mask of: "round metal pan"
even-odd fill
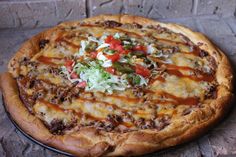
[[[13,119],[10,114],[7,110],[4,102],[4,98],[2,96],[2,104],[7,115],[10,120],[16,128],[19,131],[26,137],[31,141],[47,149],[63,155],[65,155],[69,157],[74,157],[73,155],[67,152],[59,150],[56,148],[46,145],[39,141],[35,139],[31,136],[25,132],[20,127]],[[143,157],[150,157],[162,155],[174,149],[180,147],[178,146],[173,146],[175,147],[171,147],[154,153],[144,155]]]
[[[35,139],[31,136],[28,134],[23,131],[25,130],[22,130],[18,124],[14,121],[10,114],[7,110],[5,106],[4,100],[2,96],[3,103],[2,104],[8,117],[13,124],[16,128],[19,131],[26,137],[33,142],[45,148],[58,153],[65,155],[69,157],[73,157],[73,155],[69,153],[62,151],[50,146],[46,145],[39,141]]]

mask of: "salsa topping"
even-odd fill
[[[71,82],[81,84],[82,81],[86,92],[92,90],[112,93],[115,90],[124,90],[131,87],[144,87],[148,84],[152,77],[163,82],[165,81],[165,77],[159,75],[162,67],[173,67],[170,69],[166,68],[164,71],[173,75],[184,77],[195,80],[211,80],[212,76],[208,76],[208,74],[202,74],[199,78],[182,72],[175,69],[184,69],[177,66],[170,66],[174,63],[170,58],[174,50],[178,52],[178,48],[173,47],[173,49],[157,45],[149,41],[141,40],[131,37],[124,33],[118,33],[110,34],[104,33],[101,37],[96,37],[88,36],[86,40],[81,40],[79,50],[74,55],[74,60],[66,60],[64,66],[61,67],[61,73],[65,75]],[[161,39],[162,41],[169,42],[168,40]],[[198,71],[200,70],[195,70],[196,75]]]
[[[67,60],[62,68],[62,73],[72,82],[77,82],[79,87],[81,86],[81,82],[86,82],[82,84],[86,91],[94,90],[97,91],[106,91],[111,93],[115,90],[124,90],[132,86],[143,86],[147,85],[150,76],[154,66],[148,68],[148,64],[153,62],[151,60],[145,57],[153,52],[150,48],[150,45],[146,46],[142,43],[138,43],[134,38],[130,38],[126,35],[116,33],[113,35],[109,35],[105,34],[99,38],[89,37],[88,40],[81,40],[81,47],[78,52],[74,54],[76,60]],[[81,58],[83,58],[83,62],[81,62]]]

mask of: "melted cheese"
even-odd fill
[[[113,114],[121,115],[124,113],[129,113],[137,121],[139,118],[150,119],[158,115],[174,115],[176,111],[173,97],[166,98],[159,94],[164,92],[180,98],[196,97],[203,101],[206,89],[209,87],[209,83],[202,81],[196,81],[190,78],[184,77],[179,77],[176,75],[166,73],[164,81],[157,80],[147,87],[147,89],[153,91],[140,98],[135,97],[132,90],[127,89],[123,92],[116,92],[112,95],[108,95],[105,93],[93,92],[94,98],[93,100],[86,97],[84,93],[80,93],[80,98],[72,98],[72,103],[64,103],[56,105],[51,104],[51,105],[41,101],[37,101],[33,108],[37,116],[49,124],[55,119],[60,119],[64,121],[64,123],[70,123],[75,115],[78,120],[82,123],[87,123],[91,120],[95,120],[102,121],[106,120],[107,116]],[[64,63],[63,57],[69,57],[80,50],[81,41],[86,39],[89,35],[85,33],[89,33],[94,37],[98,38],[107,34],[114,34],[118,32],[121,33],[126,34],[135,40],[145,42],[149,41],[147,33],[152,34],[157,39],[157,43],[162,45],[167,49],[174,46],[179,48],[179,52],[174,52],[173,54],[169,54],[164,57],[168,63],[164,62],[161,58],[163,55],[156,58],[166,64],[172,64],[176,66],[187,67],[191,68],[194,70],[184,69],[173,69],[185,75],[192,75],[193,71],[199,67],[207,66],[207,62],[198,56],[191,54],[192,48],[183,42],[186,40],[178,34],[174,33],[168,33],[164,31],[163,33],[158,33],[154,30],[145,29],[141,31],[137,29],[114,28],[92,27],[83,26],[78,28],[75,32],[70,33],[66,32],[61,38],[65,38],[66,42],[61,39],[60,44],[55,47],[55,43],[50,45],[34,56],[32,60],[36,61],[38,57],[42,56],[54,58],[62,58],[62,60],[54,60],[56,66]],[[38,79],[46,80],[57,85],[65,85],[64,80],[49,73],[42,73],[37,76]],[[144,97],[146,101],[152,98],[154,102],[153,106],[157,105],[156,108],[152,108],[148,105],[144,103]],[[141,64],[144,63],[144,59],[138,58],[133,62]],[[176,104],[181,111],[186,108],[185,104]],[[107,61],[105,56],[97,55],[98,60]],[[28,72],[26,68],[22,66],[20,72],[25,74]],[[73,36],[75,34],[79,34],[80,32],[84,37]],[[34,92],[31,90],[26,91],[30,95]],[[44,99],[47,100],[51,97],[47,95]],[[153,48],[153,49],[151,54],[158,50]],[[103,66],[106,67],[110,67],[112,63],[110,62],[109,66]],[[130,125],[135,125],[132,123],[126,122]],[[69,38],[65,35],[71,36],[73,37]],[[183,53],[181,52],[189,52],[189,54]],[[162,101],[167,101],[167,103],[162,103]],[[144,41],[140,38],[142,37],[145,39]],[[86,46],[82,46],[84,50]]]
[[[204,62],[200,58],[190,54],[190,55],[180,53],[176,53],[171,56],[171,60],[174,62],[172,63],[178,66],[185,66],[193,68],[196,68],[198,66],[203,66]]]
[[[37,79],[46,80],[47,80],[52,83],[58,85],[63,85],[65,83],[63,79],[61,77],[53,75],[54,74],[48,73],[44,73],[39,75],[38,74]]]
[[[181,78],[177,77],[174,75],[168,75],[165,82],[156,81],[152,86],[151,89],[155,91],[164,91],[179,97],[183,97],[183,98],[196,96],[197,97],[203,97],[204,95],[204,90],[203,86],[205,86],[200,84],[202,83],[196,82],[187,78]]]
[[[63,120],[64,124],[68,124],[72,121],[73,117],[72,114],[67,112],[67,113],[62,110],[58,109],[54,107],[49,106],[45,103],[38,101],[34,106],[34,111],[38,117],[42,119],[48,123],[50,125],[51,123],[54,119]]]

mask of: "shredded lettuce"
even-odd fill
[[[102,48],[105,48],[110,46],[110,44],[104,43],[101,44],[101,45],[96,48],[96,50],[98,50]]]
[[[97,39],[97,38],[90,36],[88,38],[89,41],[97,42],[99,44],[102,42]]]
[[[86,91],[98,91],[112,93],[114,89],[115,90],[124,90],[129,86],[126,77],[126,75],[118,76],[113,75],[105,71],[99,64],[94,61],[91,62],[87,64],[89,65],[84,65],[80,63],[78,63],[74,66],[73,71],[74,71],[79,75],[80,79],[77,80],[80,82],[85,81],[87,82],[87,86],[85,88]]]
[[[158,50],[152,45],[154,44],[151,44],[147,46],[147,52],[148,54],[152,54]]]
[[[65,75],[68,80],[73,83],[76,82],[82,82],[81,79],[71,79],[70,74],[71,76],[71,74],[64,65],[63,67],[62,65],[61,70],[60,74],[61,74]]]
[[[102,67],[111,67],[112,65],[112,61],[106,58],[105,54],[104,56],[102,52],[99,52],[97,55],[97,59],[100,61],[102,62],[100,62]]]
[[[119,39],[121,36],[119,33],[115,33],[114,38]]]
[[[140,81],[139,86],[141,86],[145,85],[146,86],[148,82],[148,80],[146,80],[143,76],[139,75],[137,76],[139,76],[141,80]]]
[[[104,34],[99,38],[89,36],[87,40],[82,40],[80,43],[80,47],[79,51],[74,54],[75,57],[85,56],[86,49],[91,43],[95,43],[94,50],[98,50],[98,54],[96,56],[97,61],[92,61],[85,63],[81,63],[79,62],[74,65],[72,72],[69,72],[65,66],[61,66],[61,72],[67,79],[73,83],[76,82],[81,82],[85,81],[87,84],[85,88],[86,91],[98,91],[111,93],[115,90],[122,91],[130,87],[130,83],[136,86],[142,86],[147,85],[148,80],[140,75],[133,73],[126,73],[120,76],[111,74],[107,72],[104,68],[110,67],[114,65],[111,60],[106,57],[106,53],[107,54],[111,55],[115,53],[115,50],[110,49],[110,44],[106,43],[105,44],[105,40],[109,34]],[[133,46],[137,44],[136,38],[128,38],[127,41],[124,38],[124,34],[116,33],[112,36],[117,39],[121,39],[123,44],[124,49],[132,49]],[[140,63],[141,65],[145,63],[142,58],[137,58],[137,56],[133,56],[133,57],[121,55],[121,56],[118,62],[131,64],[133,59],[135,60],[134,64]],[[147,46],[147,50],[148,54],[155,55],[161,55],[157,53],[157,49],[151,44]],[[72,79],[71,76],[72,73],[76,73],[79,77],[76,79]]]
[[[81,43],[81,47],[78,52],[77,52],[73,55],[79,57],[84,55],[85,49],[86,47],[89,43],[89,41],[82,40]]]

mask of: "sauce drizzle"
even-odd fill
[[[75,49],[79,49],[80,47],[80,45],[77,45],[72,42],[69,41],[63,38],[59,38],[55,40],[58,42],[63,42],[67,44],[69,46]]]
[[[38,61],[43,63],[53,65],[58,65],[56,64],[58,61],[65,60],[63,58],[55,57],[49,57],[43,56],[39,56],[37,59]]]

